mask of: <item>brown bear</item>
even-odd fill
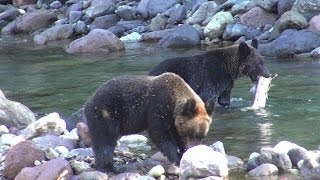
[[[266,78],[270,77],[270,72],[264,64],[263,59],[257,49],[258,44],[256,39],[254,39],[251,46],[243,42],[238,45],[228,46],[230,47],[219,48],[208,51],[203,54],[187,57],[177,57],[165,60],[153,68],[149,73],[149,75],[159,75],[166,72],[172,72],[182,77],[201,98],[205,103],[208,99],[217,102],[221,105],[226,106],[230,106],[230,99],[231,91],[234,85],[234,81],[239,78],[245,76],[250,77],[253,82],[257,81],[259,76],[262,76]]]
[[[205,105],[201,99],[184,80],[174,73],[165,73],[158,76],[123,76],[112,79],[103,84],[85,104],[84,112],[93,144],[93,148],[95,155],[95,164],[97,169],[101,171],[114,171],[113,158],[114,150],[116,145],[117,139],[123,135],[138,133],[147,129],[150,138],[159,150],[172,162],[178,164],[185,150],[190,147],[199,144],[208,131],[211,123],[211,116],[214,106],[214,102],[209,102]]]

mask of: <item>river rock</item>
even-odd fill
[[[22,6],[34,4],[38,1],[36,0],[12,0],[12,4],[17,7]]]
[[[55,1],[54,1],[48,6],[52,9],[59,9],[63,6],[61,2],[57,0]]]
[[[292,163],[288,155],[283,153],[280,153],[276,151],[272,148],[262,148],[261,151],[261,153],[258,159],[259,159],[260,164],[266,164],[268,163],[273,164],[278,167],[277,168],[283,172],[284,172],[292,168]]]
[[[254,152],[250,154],[247,164],[247,171],[249,171],[259,166],[260,164],[259,159],[258,159],[260,155],[259,153],[255,152]]]
[[[254,27],[256,28],[262,26],[267,26],[265,25],[270,24],[272,25],[276,22],[277,18],[277,14],[271,13],[266,11],[260,7],[254,7],[252,9],[240,16],[240,22],[245,25],[250,27]]]
[[[278,15],[281,15],[286,12],[292,9],[293,3],[294,5],[295,0],[278,0],[278,4],[277,7],[278,11]]]
[[[2,136],[1,134],[0,141],[0,146],[10,146],[10,147],[15,145],[22,141],[26,140],[25,139],[19,136],[17,136],[13,134],[3,134]]]
[[[76,127],[77,131],[77,133],[81,141],[88,147],[92,146],[92,141],[89,133],[89,129],[87,125],[85,123],[81,122],[79,123],[78,123]]]
[[[233,7],[232,5],[231,12],[234,16],[235,15],[239,14],[243,14],[250,10],[251,9],[256,6],[256,1],[248,0],[249,1],[245,1],[239,4],[235,4]]]
[[[157,15],[158,13],[162,13],[164,12],[176,4],[180,3],[180,0],[168,0],[164,1],[154,0],[141,0],[138,5],[138,9],[137,7],[138,12],[142,15],[143,18],[153,17]]]
[[[213,143],[210,147],[215,151],[219,152],[224,155],[226,155],[223,143],[220,141],[216,141],[218,142]]]
[[[174,29],[174,31],[163,39],[160,40],[159,44],[163,47],[169,48],[186,47],[191,47],[200,44],[201,37],[200,39],[200,34],[197,29],[196,29],[190,25],[184,24]]]
[[[288,154],[289,151],[293,149],[300,148],[298,149],[303,149],[303,151],[307,151],[306,149],[294,143],[287,141],[281,141],[274,146],[274,150],[280,153],[287,154]]]
[[[117,8],[115,11],[116,16],[117,15],[124,20],[132,20],[134,19],[134,15],[136,11],[135,10],[133,7],[127,5],[123,5],[118,7]]]
[[[288,29],[288,30],[283,31],[279,37],[271,42],[264,44],[260,44],[258,48],[262,55],[268,56],[287,57],[292,57],[294,53],[295,54],[310,52],[314,49],[318,47],[320,47],[320,34],[319,32],[308,29],[304,29],[299,31],[295,30]]]
[[[5,11],[0,13],[0,20],[6,21],[8,22],[12,21],[17,18],[20,14],[20,11],[16,8],[12,8],[14,7],[10,8],[6,10]]]
[[[309,29],[317,31],[320,31],[320,15],[316,15],[318,16],[315,16],[312,18],[311,19],[309,22],[308,30]]]
[[[74,28],[74,32],[77,34],[84,34],[88,32],[87,25],[84,21],[77,21]]]
[[[67,118],[66,122],[67,130],[70,131],[75,128],[76,128],[77,124],[80,122],[84,122],[86,123],[84,115],[84,109],[82,106],[81,108],[72,114],[71,115],[71,116]]]
[[[168,21],[169,18],[165,15],[163,14],[159,14],[153,18],[152,19],[150,23],[149,28],[152,31],[156,31],[165,29],[166,25],[167,25]]]
[[[65,17],[69,17],[71,11],[81,11],[82,13],[83,9],[83,3],[79,2],[78,3],[70,4],[72,5],[68,6],[66,11],[65,12]]]
[[[180,23],[185,19],[186,15],[186,11],[185,6],[180,4],[177,4],[167,10],[164,14],[169,17],[168,22],[168,23],[173,25],[176,24]]]
[[[70,164],[71,168],[75,171],[75,174],[81,174],[81,173],[89,170],[90,168],[91,170],[91,167],[89,163],[81,161],[71,161]]]
[[[100,0],[93,0],[91,3],[90,7],[88,7],[85,11],[86,16],[93,19],[97,17],[109,14],[114,14],[115,12],[116,7],[115,6],[116,0],[104,0],[106,1]]]
[[[230,23],[233,23],[234,19],[231,13],[229,12],[218,12],[218,13],[214,15],[210,21],[204,29],[204,33],[205,37],[209,37],[211,39],[218,38],[222,36],[226,26]]]
[[[165,169],[162,167],[164,166],[158,165],[156,166],[153,167],[153,169],[152,167],[148,173],[148,175],[153,176],[151,177],[157,178],[164,174],[165,173]]]
[[[229,9],[233,6],[237,4],[240,4],[248,0],[229,0],[225,1],[222,5],[224,10],[225,9]]]
[[[107,30],[111,32],[115,35],[120,38],[121,37],[122,37],[125,32],[125,28],[123,26],[117,25],[115,26],[113,26],[107,29]]]
[[[75,30],[71,24],[62,24],[60,25],[56,25],[52,27],[47,29],[41,33],[37,35],[34,36],[33,41],[37,44],[45,44],[49,41],[53,41],[71,38]]]
[[[15,29],[16,33],[30,33],[35,31],[41,28],[45,28],[52,24],[57,18],[55,14],[52,12],[48,10],[46,10],[40,9],[42,10],[37,10],[25,13],[25,14],[21,16],[16,19],[16,27]]]
[[[114,15],[108,15],[102,16],[95,18],[90,27],[90,29],[106,29],[106,30],[111,27],[116,25],[120,20],[120,17],[116,15],[112,14]]]
[[[74,179],[77,180],[89,180],[87,179],[96,180],[102,180],[109,179],[107,174],[105,173],[103,173],[99,171],[86,171],[88,172],[83,172],[80,174],[76,176],[74,176]]]
[[[278,0],[258,0],[257,3],[257,5],[261,7],[267,11],[270,12],[277,12],[277,6]]]
[[[70,11],[68,18],[69,18],[69,24],[73,24],[80,20],[81,20],[82,15],[83,17],[83,12],[81,11]]]
[[[298,13],[299,12],[293,11],[288,11],[281,15],[281,16],[277,21],[274,26],[274,30],[275,28],[278,29],[281,33],[283,30],[290,29],[296,29],[298,30],[306,28],[308,25],[308,23],[305,17]]]
[[[275,165],[267,163],[265,164],[263,164],[248,172],[248,175],[252,177],[266,176],[273,175],[279,174],[278,173],[278,169]]]
[[[244,36],[246,33],[246,31],[248,27],[242,24],[238,23],[234,24],[228,24],[226,27],[222,37],[224,40],[228,40],[235,41],[242,36]]]
[[[124,45],[122,41],[112,33],[110,31],[101,29],[92,29],[87,35],[80,38],[70,43],[66,51],[69,53],[91,52],[100,52],[98,51],[105,52],[111,52],[115,51],[124,50]]]
[[[3,136],[1,135],[9,133],[9,129],[4,125],[0,125],[0,136]]]
[[[320,47],[317,48],[311,51],[310,56],[312,57],[319,58],[320,56]]]
[[[210,2],[206,2],[202,4],[201,4],[197,11],[195,11],[188,19],[187,17],[186,23],[189,24],[193,25],[194,24],[201,24],[207,19],[211,17],[215,14],[216,14],[219,9],[214,1],[208,1]]]
[[[25,138],[27,139],[42,135],[43,134],[50,132],[56,133],[57,134],[61,134],[65,132],[66,130],[66,124],[64,120],[60,118],[59,114],[55,112],[54,113],[50,113],[49,115],[43,117],[29,125],[25,128],[26,129],[21,130],[20,135]]]
[[[121,41],[126,42],[139,42],[141,40],[141,36],[140,34],[136,32],[133,32],[125,36],[120,38]]]
[[[39,149],[45,150],[48,148],[54,148],[58,146],[63,146],[67,148],[68,150],[72,150],[72,149],[76,148],[77,144],[77,141],[75,140],[69,139],[65,139],[61,138],[58,136],[54,134],[46,134],[46,135],[34,138],[32,140],[36,145]]]
[[[140,174],[138,173],[123,173],[119,174],[112,178],[113,180],[117,180],[132,179],[138,179],[140,178]]]
[[[45,155],[47,159],[51,160],[56,158],[59,157],[59,153],[52,148],[48,148],[44,150]]]
[[[147,23],[141,20],[132,20],[130,21],[121,21],[116,24],[116,25],[121,26],[123,26],[125,30],[126,31],[127,31],[131,30],[140,26],[146,26],[147,24]]]
[[[45,162],[45,163],[35,167],[26,167],[22,169],[20,173],[16,176],[15,180],[38,179],[65,179],[69,179],[72,177],[73,173],[68,161],[65,160],[59,157],[58,158]]]
[[[72,149],[72,150],[68,152],[67,158],[74,158],[75,156],[75,160],[79,160],[80,161],[87,157],[93,157],[94,155],[92,148],[79,148],[75,149]]]
[[[298,162],[302,160],[304,160],[308,158],[308,151],[306,149],[302,148],[294,148],[290,150],[289,149],[288,153],[287,153],[290,158],[291,161],[293,166],[297,166]]]
[[[10,149],[9,150],[6,156],[4,169],[3,174],[4,177],[8,179],[14,179],[17,174],[25,167],[33,167],[34,165],[35,160],[39,160],[40,161],[45,160],[45,156],[43,151],[39,150],[32,141],[23,141],[14,146]]]
[[[15,33],[16,25],[16,20],[12,21],[5,26],[1,29],[1,34],[4,35],[11,35]]]
[[[203,145],[199,145],[193,147],[189,149],[184,153],[180,162],[180,169],[179,178],[183,179],[194,178],[204,177],[211,176],[219,176],[225,178],[228,176],[229,170],[227,165],[228,161],[224,155],[220,153],[215,151],[211,148],[207,146]]]
[[[164,30],[155,31],[153,32],[149,32],[142,34],[141,41],[150,42],[155,42],[165,38],[170,35],[170,34],[174,32],[175,29],[166,29]]]
[[[235,156],[233,156],[227,155],[226,157],[228,161],[228,168],[231,169],[235,169],[243,166],[244,164],[243,160]]]
[[[319,158],[319,156],[313,155],[313,156],[310,154],[308,159],[307,159],[303,161],[301,166],[300,169],[301,176],[305,179],[319,179],[320,175],[320,164],[318,160]]]
[[[4,125],[9,128],[12,127],[16,127],[20,129],[24,128],[35,121],[36,119],[33,113],[29,108],[18,102],[12,101],[9,100],[4,97],[0,97],[0,124]]]
[[[292,10],[295,11],[296,11],[303,15],[308,21],[313,17],[317,15],[319,15],[320,9],[320,1],[318,0],[296,0],[292,7]]]

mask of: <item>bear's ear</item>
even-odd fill
[[[186,116],[190,116],[194,115],[197,111],[196,106],[196,100],[194,99],[188,99],[186,103],[183,108],[182,115]]]
[[[247,58],[250,54],[250,48],[245,42],[241,42],[239,45],[238,53],[239,53],[240,62],[242,62],[246,61]]]
[[[255,48],[256,49],[258,49],[258,41],[255,37],[253,40],[252,38],[251,46]]]
[[[210,116],[213,112],[215,108],[215,101],[212,99],[208,99],[205,103],[205,107],[207,111],[207,112]]]

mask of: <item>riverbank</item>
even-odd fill
[[[310,0],[269,0],[265,1],[255,0],[204,1],[200,0],[172,0],[163,2],[155,0],[128,1],[110,0],[106,1],[100,0],[73,0],[65,1],[43,0],[10,0],[2,2],[7,5],[1,5],[0,12],[2,12],[0,17],[1,21],[0,27],[2,36],[20,34],[30,34],[35,44],[45,45],[54,41],[65,39],[74,40],[65,48],[68,53],[93,52],[101,51],[106,53],[126,50],[122,42],[157,42],[159,46],[166,48],[173,48],[205,45],[210,46],[218,46],[246,41],[257,38],[260,44],[259,50],[264,56],[291,57],[295,54],[308,53],[320,46],[320,24],[319,18],[320,2]],[[313,57],[319,56],[318,49],[311,53]]]

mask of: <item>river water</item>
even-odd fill
[[[22,103],[28,107],[40,117],[51,112],[58,112],[62,117],[66,118],[81,107],[91,93],[103,82],[113,77],[126,74],[146,74],[154,66],[166,58],[180,56],[187,56],[203,52],[205,50],[200,48],[172,50],[158,48],[151,44],[131,44],[126,46],[127,50],[121,53],[110,55],[95,53],[91,54],[73,55],[67,54],[60,45],[53,44],[45,47],[35,46],[30,39],[18,37],[0,38],[0,88],[6,94],[8,99],[14,100]],[[251,152],[259,151],[261,147],[270,147],[283,140],[294,142],[309,149],[317,149],[320,143],[320,60],[304,58],[299,60],[269,59],[265,58],[266,64],[273,73],[279,75],[272,82],[272,86],[270,90],[266,108],[254,111],[244,109],[252,104],[252,96],[249,92],[251,85],[249,78],[243,78],[237,81],[232,94],[232,104],[230,108],[217,108],[213,116],[214,120],[208,136],[203,142],[209,145],[216,141],[223,141],[227,153],[244,159],[248,158]]]

